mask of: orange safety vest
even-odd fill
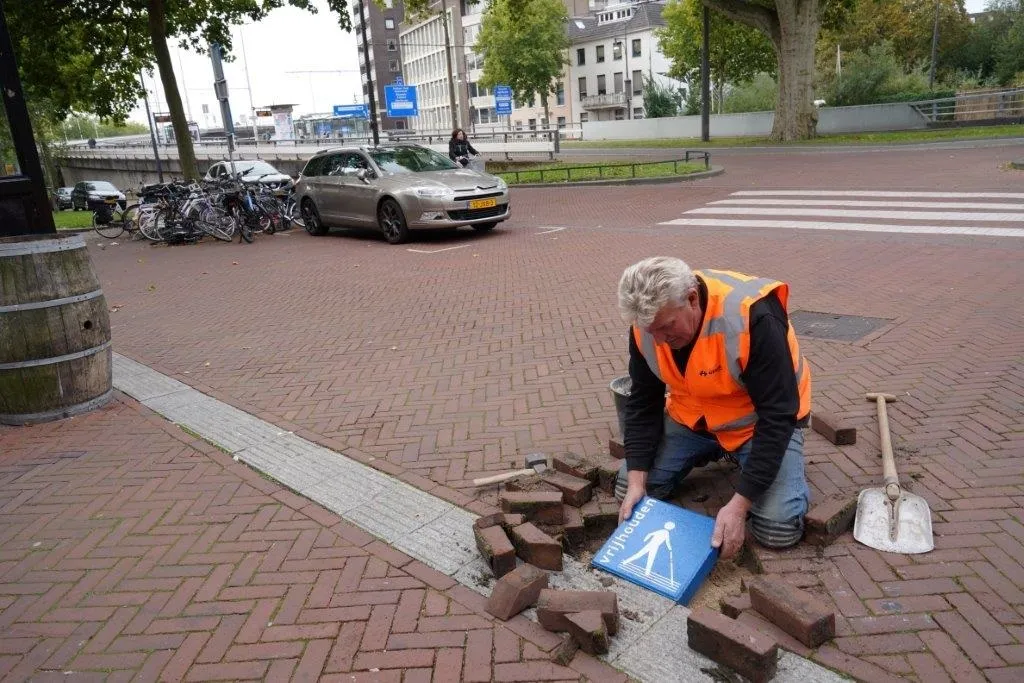
[[[735,451],[753,436],[757,415],[741,376],[748,363],[750,349],[749,310],[754,303],[775,291],[786,312],[790,287],[785,283],[729,271],[702,270],[696,272],[707,286],[708,300],[701,328],[692,350],[684,373],[680,373],[674,361],[671,348],[667,343],[656,344],[652,335],[634,324],[633,332],[637,345],[654,374],[666,384],[668,392],[666,408],[672,419],[694,430],[703,416],[708,429],[726,451]],[[801,355],[794,330],[790,322],[787,337],[796,375],[799,395],[798,420],[810,414],[811,376],[809,365]]]

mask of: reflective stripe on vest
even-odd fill
[[[735,385],[741,389],[746,387],[742,377],[740,346],[741,335],[748,333],[749,323],[749,307],[784,284],[774,280],[753,277],[746,279],[725,271],[707,270],[696,273],[728,286],[730,290],[721,299],[721,309],[718,314],[704,320],[700,334],[700,338],[709,338],[715,335],[722,335],[725,358],[724,364]],[[636,326],[635,338],[639,349],[654,374],[672,390],[659,365],[657,347],[653,335]],[[715,433],[749,429],[756,424],[757,416],[751,404],[751,410],[724,423],[713,425]],[[797,352],[794,359],[797,390],[804,386],[805,365],[803,356]],[[788,308],[784,289],[779,297],[784,308]],[[743,302],[748,299],[747,316],[743,315]],[[678,369],[680,376],[685,376],[686,368]],[[711,308],[710,292],[707,309]],[[793,334],[791,324],[787,336]]]

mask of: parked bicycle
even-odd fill
[[[139,204],[135,203],[122,209],[117,204],[94,211],[92,217],[92,225],[96,233],[108,239],[116,239],[126,232],[132,237],[138,230],[138,222]]]

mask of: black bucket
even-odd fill
[[[610,388],[613,394],[619,425],[619,431],[620,435],[624,435],[624,414],[626,401],[631,392],[631,380],[628,375],[616,378],[610,384]]]

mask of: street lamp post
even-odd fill
[[[456,105],[455,86],[451,56],[451,51],[449,26],[446,0],[441,0],[441,10],[444,33],[444,42],[448,84],[452,126],[453,130],[459,128],[458,119],[458,112]]]
[[[140,80],[142,87],[147,120],[150,130],[150,135],[159,182],[163,184],[164,180],[161,160],[159,153],[155,129],[155,120],[152,116],[148,99],[148,96],[142,71],[140,69]]]

